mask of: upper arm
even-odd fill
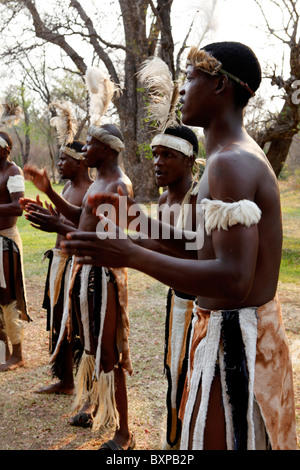
[[[24,197],[25,191],[25,183],[24,176],[22,170],[16,165],[14,164],[10,166],[8,175],[7,184],[7,189],[9,190],[10,196],[11,201],[14,203],[18,202],[19,204],[19,199]]]
[[[215,258],[221,261],[238,284],[244,293],[249,291],[253,281],[256,265],[259,241],[258,228],[257,220],[253,219],[253,223],[249,224],[243,223],[228,222],[227,228],[214,228],[212,232],[212,241]],[[222,157],[214,161],[209,173],[209,187],[212,198],[225,203],[224,208],[227,206],[229,219],[231,204],[245,200],[250,201],[254,201],[254,184],[249,173],[245,171],[242,163],[237,162],[237,158],[224,158]]]

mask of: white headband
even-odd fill
[[[72,157],[73,158],[77,160],[84,160],[84,157],[82,153],[77,152],[69,147],[63,146],[60,150],[67,155]]]
[[[1,137],[0,138],[0,147],[4,148],[8,147],[8,143]]]
[[[179,137],[167,134],[157,134],[153,139],[150,145],[152,149],[155,146],[160,145],[176,150],[182,153],[187,156],[193,156],[194,154],[193,145],[189,142]]]
[[[101,127],[94,125],[92,125],[88,130],[88,134],[97,139],[103,143],[111,147],[111,148],[119,153],[123,150],[124,150],[125,146],[123,142],[117,137],[113,135],[105,129]]]

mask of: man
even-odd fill
[[[49,342],[49,349],[51,354],[54,352],[57,340],[59,336],[65,300],[65,285],[67,281],[71,262],[71,258],[62,252],[60,248],[60,241],[65,238],[58,234],[55,247],[47,252],[49,263],[43,306],[47,311],[47,330],[50,331]],[[82,153],[84,143],[76,140],[61,149],[58,164],[58,171],[62,179],[70,180],[65,185],[61,194],[64,199],[71,204],[80,207],[84,196],[90,186],[93,182],[89,175],[89,171]],[[65,337],[62,342],[59,351],[52,364],[52,371],[53,377],[57,377],[60,381],[41,388],[36,392],[49,394],[54,393],[73,394],[74,390],[73,367],[73,357],[79,355],[80,357],[80,346],[78,349],[75,337],[75,326],[72,341],[68,341]],[[24,198],[19,201],[24,208],[32,201]],[[59,215],[66,224],[65,216]]]
[[[286,337],[282,322],[280,307],[276,294],[282,249],[282,226],[278,182],[265,154],[247,133],[243,125],[243,112],[248,101],[258,88],[261,80],[260,66],[252,50],[240,43],[224,42],[211,44],[200,50],[192,48],[188,57],[185,86],[181,89],[182,118],[185,125],[204,127],[207,163],[200,185],[197,200],[204,213],[205,229],[203,247],[197,250],[195,259],[176,258],[148,250],[134,244],[127,238],[101,240],[101,252],[94,253],[97,242],[94,234],[68,234],[71,241],[63,243],[63,249],[70,253],[77,249],[78,261],[85,263],[83,256],[92,256],[95,263],[127,266],[142,271],[175,288],[197,296],[189,356],[189,366],[184,398],[181,404],[181,416],[183,420],[181,449],[296,449],[296,433],[292,370]],[[105,200],[117,202],[117,196],[109,198],[99,195],[88,200],[95,207]],[[180,243],[186,244],[183,233]],[[175,238],[169,242],[175,246]]]
[[[132,374],[132,368],[128,343],[129,323],[127,309],[127,271],[123,269],[110,270],[98,269],[89,264],[83,268],[75,263],[71,272],[71,281],[68,290],[71,294],[71,312],[76,313],[81,337],[85,351],[77,375],[76,405],[84,408],[87,402],[96,407],[93,413],[93,428],[96,429],[104,425],[117,425],[113,439],[102,445],[102,449],[119,450],[134,448],[134,439],[128,428],[127,396],[125,370]],[[130,181],[118,165],[118,155],[124,149],[123,136],[117,127],[111,124],[107,124],[100,126],[90,126],[83,151],[88,167],[97,169],[97,176],[83,200],[81,208],[71,205],[54,192],[46,174],[33,167],[25,166],[24,171],[25,177],[31,179],[37,187],[46,194],[60,212],[75,225],[71,227],[53,215],[49,215],[30,210],[26,217],[38,228],[49,231],[55,231],[64,237],[67,232],[80,230],[95,231],[99,220],[87,203],[87,196],[102,192],[116,192],[120,186],[124,193],[132,196],[132,186]],[[62,340],[67,331],[67,324],[72,322],[67,310],[63,315],[61,332],[53,358],[57,354]]]
[[[20,168],[9,159],[13,145],[12,141],[9,135],[4,132],[0,132],[0,340],[5,343],[6,353],[6,362],[0,365],[0,372],[9,371],[24,366],[24,362],[22,350],[23,332],[23,325],[22,321],[31,321],[27,311],[23,266],[22,241],[17,226],[17,220],[22,214],[22,209],[19,203],[19,198],[24,196],[24,192],[25,188],[23,174]],[[12,346],[12,350],[10,353],[9,340]]]
[[[155,170],[155,175],[157,186],[166,188],[159,198],[159,218],[164,221],[183,228],[189,219],[191,225],[190,229],[196,230],[195,218],[196,198],[198,187],[197,182],[193,176],[193,168],[198,152],[198,141],[194,132],[185,125],[172,128],[168,128],[163,134],[157,134],[152,141],[151,145]],[[165,347],[165,354],[164,363],[168,382],[167,397],[167,422],[166,441],[163,449],[177,449],[180,442],[181,423],[178,417],[178,413],[187,369],[187,355],[191,324],[194,296],[170,288],[168,293],[167,304]],[[157,243],[157,248],[160,252],[163,248]]]

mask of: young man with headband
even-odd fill
[[[90,417],[92,426],[95,431],[106,426],[114,428],[114,438],[101,445],[101,450],[131,450],[135,445],[133,434],[129,431],[126,380],[125,372],[133,374],[129,346],[129,324],[127,290],[127,268],[113,269],[94,266],[92,261],[86,266],[79,265],[73,257],[68,289],[70,300],[69,308],[64,309],[61,331],[52,358],[58,353],[63,338],[71,335],[72,323],[72,315],[76,315],[84,351],[76,377],[75,388],[75,407],[80,412],[87,409],[87,405],[91,406]],[[104,191],[116,193],[119,186],[126,195],[132,196],[133,192],[131,182],[121,169],[118,162],[119,154],[124,148],[123,135],[115,124],[101,124],[100,120],[111,100],[110,85],[114,95],[114,86],[105,75],[104,88],[102,77],[96,69],[92,68],[93,79],[93,92],[91,97],[90,106],[96,119],[91,122],[83,152],[88,168],[96,168],[97,174],[94,182],[90,187],[83,200],[80,208],[70,204],[53,191],[49,182],[44,178],[44,174],[35,168],[29,167],[24,168],[25,177],[33,180],[35,184],[41,184],[40,189],[44,191],[59,211],[75,225],[71,228],[53,215],[49,216],[30,209],[26,216],[38,229],[55,231],[64,236],[70,231],[76,230],[96,231],[99,220],[88,203],[88,196]],[[101,112],[96,112],[100,103]]]
[[[260,65],[253,51],[242,43],[222,42],[209,45],[200,50],[193,48],[188,55],[185,86],[181,89],[182,119],[185,125],[204,127],[207,163],[198,192],[198,203],[204,217],[205,229],[203,246],[195,252],[195,259],[186,259],[183,249],[180,257],[168,256],[138,247],[128,239],[97,241],[96,234],[70,234],[63,247],[69,254],[77,250],[78,260],[84,263],[84,256],[93,256],[94,263],[121,265],[137,269],[177,289],[197,296],[189,356],[189,366],[184,398],[181,404],[181,415],[183,422],[181,449],[272,449],[293,450],[297,449],[292,370],[288,345],[282,321],[280,305],[276,294],[280,267],[282,243],[282,224],[278,181],[263,151],[248,135],[243,124],[244,107],[258,88],[261,80]],[[108,198],[101,194],[88,201],[96,207],[104,201],[117,203],[115,195]],[[181,238],[170,240],[171,245],[185,244],[184,233]],[[96,246],[101,246],[101,251],[95,252]]]
[[[56,240],[55,247],[47,251],[44,257],[49,259],[48,271],[46,279],[43,306],[47,312],[47,331],[49,331],[49,353],[53,355],[60,332],[64,306],[67,301],[67,282],[71,264],[71,257],[62,252],[60,248],[60,243],[65,238],[58,234]],[[61,179],[68,180],[64,186],[60,195],[69,203],[79,207],[81,206],[83,198],[90,186],[93,182],[89,175],[89,170],[82,152],[84,146],[83,142],[76,140],[60,148],[59,158],[57,166]],[[42,393],[49,394],[53,393],[74,394],[74,363],[78,362],[82,351],[82,347],[77,339],[79,332],[73,322],[73,335],[69,342],[66,337],[62,342],[58,352],[52,363],[51,370],[53,378],[59,379],[58,382],[37,389],[37,393]],[[27,198],[24,198],[19,201],[24,209],[31,203],[37,202]],[[60,214],[61,219],[66,223],[68,223],[64,216]],[[45,213],[49,213],[47,209],[45,207]]]

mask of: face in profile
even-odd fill
[[[83,148],[83,155],[86,159],[87,165],[90,168],[96,168],[103,157],[103,151],[105,144],[104,144],[100,141],[94,137],[88,135],[86,139],[86,143],[84,147]]]
[[[196,70],[193,66],[189,65],[186,71],[186,82],[180,91],[181,97],[180,101],[182,105],[180,110],[182,115],[182,122],[186,125],[193,126],[204,127],[208,124],[211,111],[211,100],[214,82],[213,78],[206,73],[200,70]]]
[[[77,163],[78,161],[70,156],[65,154],[64,152],[61,152],[57,166],[58,166],[58,171],[62,179],[70,179],[77,170]]]

